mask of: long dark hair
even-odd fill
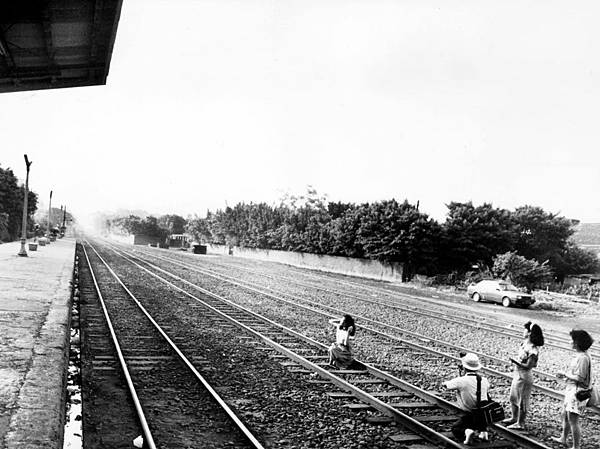
[[[354,320],[351,315],[347,314],[345,314],[341,322],[338,329],[347,330],[350,336],[354,336],[356,331],[356,328]]]
[[[544,345],[544,338],[542,330],[540,326],[536,324],[534,324],[529,320],[524,326],[529,332],[529,339],[531,343],[535,346],[539,347]]]

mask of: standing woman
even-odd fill
[[[343,318],[337,319],[330,319],[329,323],[336,326],[336,341],[329,347],[329,363],[330,365],[339,369],[346,369],[352,364],[353,360],[352,350],[350,340],[353,339],[356,331],[354,320],[350,315],[346,314]]]
[[[587,351],[592,344],[593,340],[589,333],[584,330],[573,330],[569,333],[572,339],[573,348],[576,352],[575,356],[572,360],[567,370],[556,374],[558,378],[564,378],[566,382],[564,397],[563,409],[561,414],[563,429],[560,437],[552,437],[553,441],[566,445],[569,432],[571,432],[573,440],[573,444],[572,449],[580,449],[581,445],[581,427],[579,419],[584,410],[588,400],[579,401],[576,396],[577,391],[590,388],[591,384],[591,360]]]
[[[531,392],[533,381],[532,369],[537,367],[540,348],[544,345],[544,339],[542,330],[540,326],[529,321],[525,323],[524,340],[521,346],[516,359],[509,359],[515,366],[513,380],[511,385],[510,398],[512,417],[505,421],[507,428],[515,430],[523,430],[527,414],[529,409]]]

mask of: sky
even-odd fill
[[[360,203],[392,199],[420,204],[420,210],[443,222],[449,201],[487,203],[510,209],[528,204],[584,222],[600,222],[600,57],[599,3],[595,1],[381,0],[125,0],[106,86],[0,94],[0,167],[11,168],[22,181],[25,177],[24,153],[32,160],[30,187],[39,194],[42,207],[53,189],[53,206],[64,205],[81,220],[93,212],[135,209],[157,214],[197,215],[240,202],[275,202],[286,193],[303,194],[309,184],[330,200]]]

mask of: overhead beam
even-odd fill
[[[12,83],[4,83],[0,80],[0,93],[20,92],[25,91],[41,90],[63,88],[95,86],[99,85],[99,80],[91,80],[88,78],[86,73],[84,77],[80,78],[58,79],[55,83],[51,84],[48,80],[40,79],[36,79],[18,80],[18,84]]]
[[[91,22],[90,45],[90,55],[89,53],[91,63],[96,63],[98,55],[98,36],[101,24],[102,16],[103,14],[104,0],[94,0],[93,16]],[[94,73],[90,71],[90,78],[94,77]]]
[[[59,64],[61,58],[83,57],[87,62],[90,49],[88,45],[76,45],[78,46],[58,47],[54,46],[54,57],[57,64]],[[37,58],[44,58],[47,54],[47,49],[45,43],[43,47],[17,48],[11,48],[11,53],[13,57],[18,59]],[[106,47],[102,45],[99,47],[101,51]]]
[[[13,58],[9,48],[8,49],[8,44],[5,39],[4,34],[2,30],[0,30],[0,55],[2,55],[6,62],[7,66],[12,70],[15,66]]]
[[[24,67],[14,68],[13,72],[10,76],[11,80],[13,76],[20,76],[43,77],[56,76],[65,71],[72,70],[95,70],[103,68],[103,64],[70,64],[68,65],[61,65],[60,68],[55,68],[51,70],[46,66],[36,67]],[[9,78],[0,73],[0,80]]]
[[[109,67],[123,0],[0,0],[0,92],[11,92],[46,88],[106,84]]]
[[[41,21],[43,32],[48,63],[48,67],[50,72],[54,72],[56,69],[55,53],[53,39],[52,35],[51,20],[50,3],[47,3],[42,11],[41,17]],[[52,78],[52,82],[56,82],[56,78],[54,75]],[[59,74],[60,76],[60,69]]]

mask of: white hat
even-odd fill
[[[466,369],[474,371],[478,370],[482,368],[482,366],[477,355],[473,353],[468,353],[463,357],[461,358],[462,366]]]

